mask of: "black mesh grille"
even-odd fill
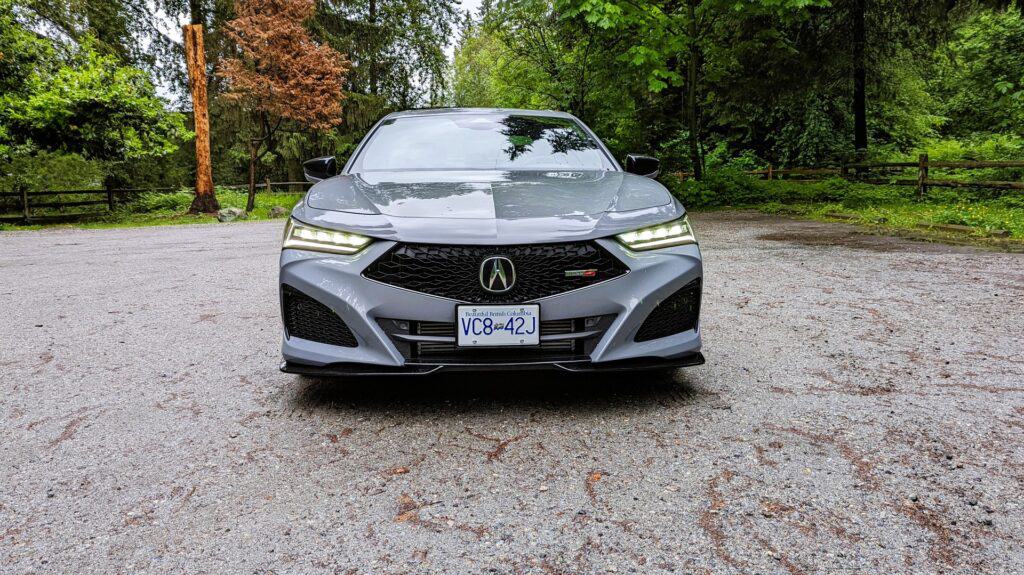
[[[698,278],[675,292],[663,301],[651,312],[638,331],[635,337],[635,341],[640,342],[652,340],[694,329],[699,318],[701,295],[701,279]]]
[[[348,326],[330,308],[298,290],[288,285],[282,285],[283,311],[284,322],[289,336],[327,344],[345,347],[357,347],[357,342]]]
[[[381,326],[404,357],[411,362],[435,364],[484,364],[496,362],[520,363],[531,362],[577,361],[587,360],[605,332],[615,319],[615,314],[582,318],[540,321],[541,342],[538,346],[490,347],[458,347],[456,343],[456,324],[452,322],[437,322],[385,319],[377,319]],[[438,339],[430,341],[414,341],[419,336],[427,336]],[[551,339],[560,335],[572,336],[565,339]]]
[[[364,274],[367,278],[411,290],[472,303],[497,303],[530,301],[598,283],[628,273],[628,268],[619,260],[593,242],[507,246],[446,246],[423,244],[399,244],[368,267]],[[506,293],[495,294],[484,291],[479,278],[481,262],[491,256],[505,256],[514,263],[517,278],[512,289]],[[566,272],[595,270],[591,277],[578,274],[567,277]]]
[[[412,352],[415,358],[427,358],[457,354],[464,358],[475,354],[487,359],[499,357],[528,358],[542,357],[547,355],[570,356],[577,354],[577,349],[582,350],[582,341],[568,339],[553,341],[541,341],[539,347],[515,348],[503,350],[493,348],[472,350],[459,350],[454,342],[421,342],[414,345]],[[567,334],[575,331],[574,326],[580,324],[579,331],[583,331],[581,320],[566,319],[540,322],[540,333],[544,335]],[[422,335],[439,335],[456,337],[456,324],[447,322],[417,322],[416,333]]]

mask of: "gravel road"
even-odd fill
[[[747,213],[712,213],[695,218],[706,260],[704,325],[706,365],[670,376],[464,375],[406,379],[314,381],[278,373],[279,324],[275,281],[281,226],[279,222],[109,230],[58,230],[0,233],[0,565],[2,573],[502,573],[588,574],[625,573],[1024,573],[1024,257],[865,235],[843,225],[780,220]]]

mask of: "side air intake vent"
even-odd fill
[[[357,347],[357,341],[348,326],[330,308],[311,297],[288,285],[282,285],[283,306],[282,310],[285,326],[289,336],[332,345],[346,347]]]
[[[681,288],[661,302],[649,315],[638,331],[635,337],[636,342],[648,341],[684,332],[695,328],[699,317],[701,296],[701,279],[699,278]]]

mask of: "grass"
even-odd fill
[[[141,194],[128,203],[121,205],[112,213],[106,213],[77,222],[53,224],[41,224],[25,225],[0,223],[0,230],[19,230],[49,228],[104,228],[137,227],[184,224],[218,223],[216,216],[203,214],[193,215],[187,213],[193,197],[191,191],[184,190],[176,193],[145,193]],[[255,207],[246,220],[262,220],[269,219],[269,211],[276,206],[281,206],[289,210],[302,199],[303,193],[257,193]],[[245,208],[247,197],[246,192],[217,188],[217,197],[222,208],[234,207],[241,209]],[[43,217],[46,212],[35,214]]]
[[[986,205],[902,204],[881,205],[857,208],[849,208],[840,203],[811,203],[783,204],[772,202],[751,207],[763,212],[788,215],[824,221],[834,220],[833,214],[840,213],[853,219],[842,218],[845,222],[871,226],[882,229],[898,230],[941,240],[962,239],[979,244],[1006,243],[1005,239],[992,239],[990,233],[997,230],[1007,230],[1010,234],[1009,241],[1024,247],[1024,210]],[[966,225],[975,229],[970,233],[952,233],[939,230],[923,230],[919,223]]]
[[[665,182],[688,208],[703,209],[743,208],[820,220],[832,220],[829,214],[839,213],[849,216],[844,221],[872,226],[878,231],[890,231],[945,241],[1008,246],[1012,248],[1024,247],[1024,193],[1015,190],[999,191],[980,189],[966,189],[932,188],[923,200],[917,200],[915,187],[862,184],[839,179],[832,179],[815,182],[766,181],[753,178],[736,170],[723,169],[709,174],[703,181]],[[973,233],[967,234],[923,230],[918,226],[922,223],[963,225],[974,228]],[[1009,239],[993,239],[988,236],[995,230],[1006,230],[1010,235]]]
[[[915,188],[888,186],[873,186],[865,184],[852,184],[840,198],[831,197],[826,194],[820,199],[801,200],[785,202],[774,199],[751,206],[766,213],[782,213],[821,220],[834,219],[829,215],[838,213],[853,217],[852,222],[903,231],[921,231],[920,224],[954,224],[972,227],[974,232],[959,237],[979,239],[988,238],[993,232],[1007,231],[1011,240],[1024,242],[1024,193],[1013,191],[985,196],[985,191],[952,192],[947,189],[932,190],[921,202],[914,198]],[[826,184],[768,184],[767,189],[801,186],[821,186]]]

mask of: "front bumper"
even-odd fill
[[[342,375],[423,374],[442,370],[519,369],[541,368],[582,371],[679,367],[703,363],[699,321],[694,329],[647,341],[634,341],[638,330],[653,309],[676,291],[702,277],[701,254],[696,244],[646,252],[631,252],[613,240],[596,240],[602,247],[630,267],[627,274],[587,287],[536,300],[541,306],[542,321],[574,320],[580,318],[600,318],[601,331],[587,345],[585,356],[535,358],[510,350],[499,358],[475,360],[464,355],[427,359],[411,358],[389,322],[454,322],[456,301],[395,287],[362,277],[363,270],[393,246],[394,242],[378,241],[356,256],[337,256],[292,249],[282,251],[280,281],[327,305],[350,329],[357,343],[354,347],[336,346],[284,335],[282,371],[312,375]]]

